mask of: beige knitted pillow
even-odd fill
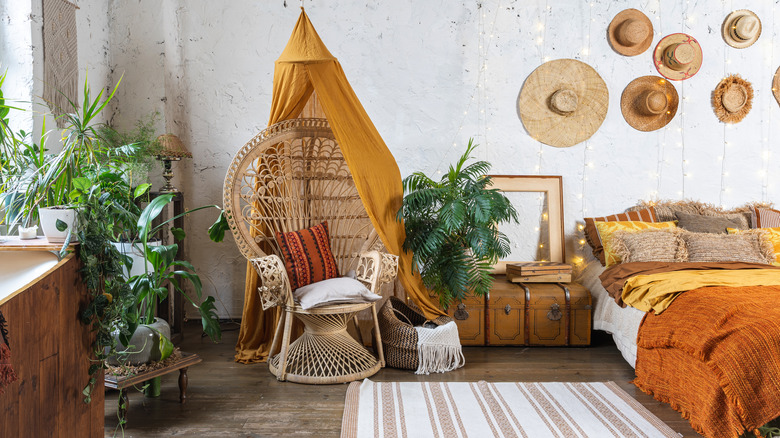
[[[687,246],[688,262],[722,262],[735,261],[768,264],[774,261],[774,250],[770,242],[764,236],[765,232],[761,230],[752,230],[737,234],[721,234],[682,232],[681,236]]]
[[[619,231],[612,234],[611,241],[615,248],[615,253],[624,263],[629,262],[682,262],[687,261],[687,254],[686,247],[680,236],[682,230],[675,228],[668,229],[651,229],[633,232],[629,231]]]

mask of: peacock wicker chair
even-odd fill
[[[385,365],[375,303],[331,305],[305,310],[295,302],[282,258],[282,252],[274,237],[276,232],[289,232],[307,228],[327,220],[330,230],[331,248],[341,273],[355,270],[356,278],[375,294],[381,285],[394,280],[397,273],[397,256],[373,251],[359,252],[366,242],[375,237],[375,232],[357,191],[349,169],[327,121],[323,119],[291,119],[270,126],[247,143],[236,155],[228,170],[224,186],[224,208],[231,229],[241,253],[252,262],[261,280],[258,290],[263,310],[279,305],[283,311],[275,332],[268,361],[270,370],[279,380],[315,384],[345,383],[371,376]],[[356,313],[371,308],[374,323],[375,345],[379,358],[373,356],[346,331],[350,319],[357,323]],[[304,334],[290,343],[293,315],[304,323]]]

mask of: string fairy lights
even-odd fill
[[[719,204],[724,205],[738,178],[737,146],[742,144],[735,128],[725,123],[722,129],[722,145],[718,145],[720,130],[707,134],[715,143],[710,155],[705,155],[697,143],[688,144],[690,139],[699,139],[703,121],[701,80],[689,83],[684,80],[675,83],[679,96],[677,117],[657,132],[656,142],[647,141],[648,153],[656,155],[656,163],[651,156],[644,173],[647,178],[646,199],[655,200],[665,197],[685,197],[697,194],[710,180],[713,191],[719,190],[716,179],[720,178]],[[498,112],[495,84],[506,78],[495,75],[496,39],[507,24],[503,15],[510,7],[502,7],[500,0],[494,3],[477,0],[470,23],[476,28],[476,37],[464,49],[469,65],[463,97],[467,104],[453,119],[460,119],[449,146],[441,155],[436,170],[439,174],[462,147],[462,136],[464,129],[475,131],[474,135],[482,146],[479,153],[486,156],[499,152],[490,141],[492,135],[496,135],[494,114]],[[604,56],[600,46],[591,44],[600,37],[603,29],[602,10],[607,1],[568,2],[580,12],[561,14],[562,7],[549,0],[537,0],[534,7],[524,17],[522,59],[524,63],[533,63],[535,58],[540,65],[558,57],[573,57],[587,63],[596,62]],[[654,38],[675,32],[694,33],[706,28],[705,23],[718,16],[718,12],[704,11],[696,1],[683,0],[671,5],[667,2],[662,11],[662,0],[650,1],[644,6],[654,26]],[[575,169],[581,166],[580,175],[567,175],[567,203],[576,211],[578,206],[582,217],[589,216],[588,210],[594,210],[595,184],[603,168],[594,147],[602,147],[597,141],[585,140],[580,163],[573,157],[566,155]],[[757,165],[751,173],[757,197],[759,185],[761,201],[771,199],[774,181],[771,163],[774,153],[772,143],[776,137],[773,123],[761,123],[760,134],[756,133],[752,149]],[[525,172],[542,175],[557,168],[551,159],[562,154],[550,150],[541,142],[528,138],[529,142],[522,142],[527,156]],[[552,37],[560,31],[556,19],[560,15],[574,15],[579,20],[577,33],[581,34],[579,41],[559,42]],[[584,261],[588,250],[583,225],[578,223],[568,247],[574,249],[570,261],[575,263]],[[773,38],[766,37],[756,45],[763,62],[770,66],[776,62]],[[726,48],[722,53],[723,74],[742,62],[741,53]],[[756,105],[761,110],[760,120],[771,121],[778,113],[774,105]],[[731,10],[732,0],[722,0],[725,15]],[[546,225],[542,219],[539,227],[530,224],[529,229],[542,231]],[[771,16],[767,16],[767,23],[775,23],[776,13],[772,7]],[[543,196],[538,202],[542,213],[547,210]],[[550,246],[545,242],[537,244],[537,249]],[[508,73],[499,70],[499,76]],[[533,142],[537,142],[535,152]]]
[[[489,143],[486,135],[491,129],[488,125],[487,118],[488,112],[487,107],[489,100],[487,96],[488,89],[487,74],[489,53],[495,36],[495,29],[498,13],[501,9],[501,0],[496,4],[492,22],[486,27],[487,8],[484,2],[478,0],[476,4],[478,12],[477,17],[477,56],[478,62],[477,77],[459,124],[451,140],[452,148],[448,148],[444,153],[440,155],[440,159],[435,169],[436,174],[441,174],[443,163],[449,163],[453,152],[462,148],[458,141],[468,118],[472,110],[472,106],[476,106],[476,118],[477,142],[481,144],[485,159],[489,161]]]
[[[577,197],[580,201],[581,218],[587,216],[586,196],[585,196],[588,180],[587,169],[594,169],[595,165],[589,157],[589,153],[592,149],[589,138],[584,142],[583,155],[583,161],[581,190]],[[576,269],[580,269],[585,259],[586,246],[587,242],[584,238],[584,225],[578,223],[576,237],[576,249],[575,254],[571,260]],[[593,16],[594,2],[590,2],[587,7],[588,13],[588,20],[587,33],[584,35],[586,43],[580,52],[584,62],[589,64],[591,49],[591,37],[592,27],[595,20]]]

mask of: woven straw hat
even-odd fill
[[[734,74],[727,77],[720,81],[713,92],[712,97],[712,102],[713,108],[719,120],[726,123],[736,123],[741,121],[748,114],[752,107],[753,89],[751,84],[738,75]]]
[[[753,12],[746,9],[742,9],[731,12],[725,19],[722,25],[722,34],[725,41],[729,46],[737,48],[745,48],[751,46],[760,36],[762,28],[760,18]]]
[[[667,36],[661,39],[655,48],[653,56],[656,68],[661,75],[670,80],[683,80],[692,77],[698,72],[701,67],[703,59],[702,50],[697,40],[691,36],[683,33],[675,33]]]
[[[653,26],[651,21],[647,16],[637,9],[627,9],[618,13],[611,22],[608,28],[608,39],[610,44],[615,51],[626,56],[636,56],[648,49],[652,42],[653,36]]]
[[[778,103],[779,105],[780,103],[780,67],[776,70],[775,74],[773,78],[772,87],[772,91],[773,95]]]
[[[644,76],[633,80],[627,85],[621,97],[621,109],[624,119],[634,128],[640,131],[651,131],[659,129],[668,124],[675,117],[679,102],[678,94],[674,86],[666,79],[656,76]]]
[[[528,76],[518,98],[518,112],[528,133],[537,140],[548,145],[558,147],[570,147],[591,137],[599,128],[606,116],[608,105],[608,91],[605,82],[593,68],[583,62],[572,59],[559,59],[542,64]]]

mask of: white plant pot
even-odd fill
[[[147,325],[139,325],[129,341],[129,346],[123,345],[119,339],[118,332],[115,336],[117,343],[117,351],[126,352],[126,357],[125,365],[139,365],[155,361],[159,361],[161,357],[161,353],[159,348],[160,334],[170,339],[171,334],[169,324],[164,320],[160,318],[155,318],[154,323]],[[115,356],[111,356],[106,360],[113,365],[118,365],[120,360]]]
[[[119,252],[131,258],[133,263],[132,268],[128,273],[126,266],[124,269],[125,274],[128,278],[145,273],[144,264],[145,262],[149,273],[153,271],[153,267],[150,263],[146,261],[143,252],[143,248],[142,244],[138,242],[133,245],[129,242],[112,242]],[[162,241],[156,241],[152,242],[147,242],[148,246],[157,246],[162,245]]]
[[[49,242],[54,243],[63,243],[69,231],[75,227],[76,213],[75,209],[60,207],[44,207],[39,209],[39,215],[41,226],[45,235]],[[56,224],[58,219],[66,223],[68,227],[63,232],[57,229]],[[75,230],[72,236],[72,241],[77,241]]]

